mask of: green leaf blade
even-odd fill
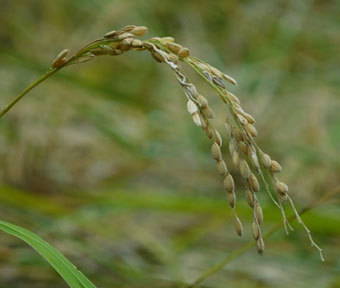
[[[20,239],[24,241],[37,251],[57,272],[65,281],[72,288],[96,288],[96,286],[81,272],[64,256],[55,248],[49,244],[39,236],[23,228],[5,221],[0,220],[0,229],[5,232]]]

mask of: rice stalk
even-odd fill
[[[286,233],[290,233],[288,229],[293,230],[285,214],[284,205],[287,201],[292,208],[298,221],[306,231],[311,244],[318,250],[323,261],[322,249],[312,239],[311,233],[300,217],[288,192],[288,186],[278,179],[277,175],[281,170],[280,164],[262,151],[255,141],[258,132],[255,127],[255,118],[248,113],[244,111],[237,96],[226,89],[228,84],[238,85],[236,80],[200,59],[190,56],[190,50],[175,42],[173,37],[154,37],[144,41],[135,37],[146,35],[148,29],[143,26],[128,25],[118,30],[109,31],[104,36],[85,45],[68,58],[69,50],[64,48],[53,61],[46,73],[31,84],[19,95],[0,111],[0,118],[4,116],[11,108],[31,90],[61,69],[71,65],[78,64],[90,61],[99,56],[118,56],[130,51],[149,51],[153,59],[158,62],[167,64],[174,73],[177,80],[183,89],[187,100],[187,109],[191,116],[194,123],[204,131],[208,138],[212,140],[211,152],[216,164],[217,171],[220,176],[227,195],[227,200],[231,208],[237,234],[241,237],[243,232],[242,224],[237,215],[235,186],[233,177],[230,173],[224,160],[221,150],[223,142],[221,135],[211,120],[215,117],[215,113],[206,98],[198,92],[196,87],[185,74],[179,62],[184,62],[195,71],[206,81],[219,97],[226,109],[225,117],[226,135],[229,141],[228,146],[233,165],[238,169],[243,179],[244,187],[248,203],[253,213],[252,229],[258,252],[262,254],[264,250],[264,242],[261,230],[264,218],[261,206],[257,194],[265,190],[275,205],[280,209]],[[258,184],[260,179],[264,185]]]

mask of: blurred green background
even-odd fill
[[[100,287],[175,287],[180,283],[191,283],[204,271],[252,239],[250,231],[251,213],[246,204],[238,171],[232,170],[237,186],[239,214],[246,230],[242,239],[236,235],[223,188],[210,155],[210,143],[202,131],[193,124],[187,111],[185,97],[169,68],[154,61],[147,52],[130,52],[118,57],[100,57],[91,62],[66,68],[45,82],[22,100],[0,122],[0,218],[22,226],[37,233],[56,247]],[[192,53],[237,79],[240,87],[230,89],[241,98],[243,108],[257,118],[258,144],[284,167],[280,178],[288,184],[298,208],[304,207],[340,186],[340,2],[319,0],[200,1],[64,0],[55,1],[33,0],[0,0],[0,106],[5,105],[33,80],[44,72],[61,49],[69,48],[73,50],[111,30],[130,24],[149,26],[149,36],[174,36],[178,42],[190,48]],[[201,287],[340,287],[340,212],[339,196],[331,201],[315,209],[302,217],[311,229],[315,239],[325,250],[326,263],[321,263],[317,251],[311,248],[303,229],[294,222],[295,231],[288,238],[282,230],[266,240],[266,251],[262,258],[253,248],[204,282]],[[67,287],[63,281],[37,253],[21,241],[0,232],[0,287]],[[192,79],[208,98],[218,115],[214,123],[223,131],[224,110],[218,98],[191,72]],[[280,213],[263,192],[259,199],[263,203],[265,220],[263,230],[267,231],[281,220]],[[230,158],[225,147],[224,152],[230,167]]]

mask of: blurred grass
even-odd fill
[[[35,90],[13,109],[0,123],[0,217],[37,232],[60,250],[100,287],[173,287],[179,283],[189,283],[204,271],[251,239],[249,226],[245,227],[245,236],[241,239],[235,235],[224,193],[209,152],[209,143],[200,130],[194,127],[185,110],[185,98],[167,67],[154,63],[147,54],[130,53],[116,58],[104,58],[62,71]],[[191,48],[192,53],[230,74],[238,80],[239,88],[233,90],[240,98],[245,109],[257,118],[258,144],[283,166],[282,179],[290,185],[295,200],[300,208],[340,185],[340,148],[339,25],[340,6],[337,1],[177,1],[82,1],[2,0],[0,14],[0,85],[1,89],[0,106],[4,105],[47,68],[54,57],[63,48],[75,49],[110,30],[129,24],[148,25],[150,36],[174,36],[176,40]],[[207,281],[205,287],[339,287],[340,256],[339,199],[309,212],[303,217],[324,249],[327,261],[322,265],[300,227],[287,238],[282,231],[266,242],[266,254],[260,258],[254,250],[236,259],[230,266]],[[62,282],[43,261],[21,243],[4,235],[0,235],[0,287],[64,287]],[[263,193],[259,198],[264,204],[265,230],[281,221],[280,214]],[[239,214],[244,223],[250,223],[251,214],[239,189]],[[224,113],[204,83],[197,85],[208,97],[218,115]],[[237,172],[232,170],[239,188],[242,181]],[[222,127],[224,119],[218,118],[215,125]]]

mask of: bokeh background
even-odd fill
[[[154,62],[147,52],[130,52],[118,57],[103,57],[87,63],[70,67],[59,72],[25,97],[0,122],[0,218],[36,232],[56,247],[100,287],[172,287],[195,280],[203,271],[253,239],[250,232],[251,213],[246,204],[238,171],[231,169],[237,184],[239,215],[246,229],[242,239],[236,235],[223,188],[210,155],[210,143],[202,131],[193,124],[186,110],[186,102],[182,91],[168,67]],[[256,142],[284,167],[280,178],[288,184],[298,208],[304,207],[340,186],[340,52],[340,2],[336,0],[183,1],[81,0],[46,1],[42,0],[0,0],[0,106],[4,105],[47,69],[57,53],[66,47],[74,50],[109,31],[130,24],[149,26],[149,36],[174,36],[179,43],[191,48],[192,54],[205,60],[237,79],[240,87],[229,89],[239,96],[245,110],[256,116],[259,135]],[[340,223],[339,196],[314,209],[303,217],[313,232],[315,239],[324,249],[327,262],[321,263],[317,251],[311,248],[303,229],[294,222],[295,232],[288,237],[281,230],[268,239],[264,256],[258,256],[254,247],[204,282],[200,287],[340,287]],[[0,287],[68,287],[55,271],[33,250],[21,241],[0,232]],[[263,204],[265,217],[264,232],[281,221],[280,213],[263,192],[259,198]],[[223,108],[218,98],[191,72],[192,79],[208,98],[218,115],[214,123],[223,130]],[[224,152],[230,167],[230,159],[225,148]]]

